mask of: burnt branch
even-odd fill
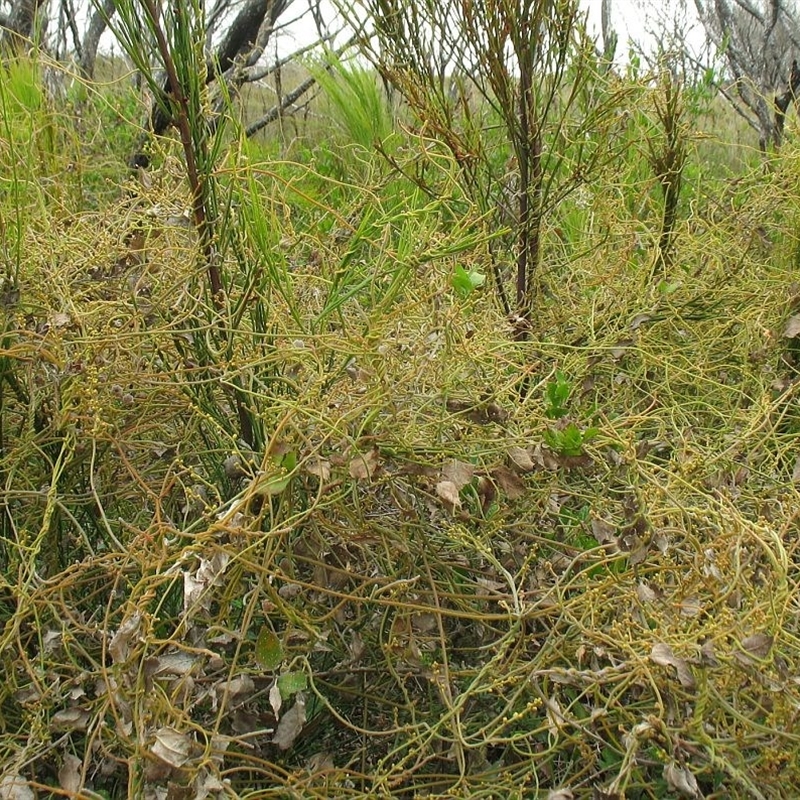
[[[782,137],[785,123],[785,119],[788,109],[792,102],[797,102],[797,97],[800,92],[800,68],[796,59],[794,59],[791,66],[789,82],[786,90],[783,94],[775,96],[775,145],[778,146]]]
[[[245,67],[254,65],[261,56],[278,19],[288,7],[293,0],[249,0],[238,13],[212,58],[207,62],[205,81],[209,84],[240,66]],[[166,79],[159,95],[154,100],[149,117],[148,132],[142,137],[129,163],[134,168],[146,168],[149,164],[149,156],[143,151],[150,134],[163,135],[175,120],[172,88]]]

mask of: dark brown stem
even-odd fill
[[[159,51],[163,59],[172,98],[179,108],[175,122],[178,129],[186,160],[187,176],[192,194],[192,206],[193,222],[198,234],[209,280],[214,308],[218,311],[223,308],[223,289],[220,271],[216,263],[213,244],[213,229],[207,212],[208,196],[206,181],[199,175],[193,144],[189,120],[188,102],[178,77],[176,68],[160,23],[158,10],[153,0],[144,0],[144,6],[153,23],[153,30]],[[178,2],[175,7],[180,10],[181,6]]]

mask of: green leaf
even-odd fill
[[[474,270],[469,272],[463,267],[458,265],[455,270],[451,279],[451,283],[457,294],[463,299],[467,297],[476,289],[480,287],[485,283],[486,275]]]
[[[575,422],[571,422],[561,429],[551,428],[544,431],[544,441],[553,451],[563,456],[579,456],[583,454],[583,447],[586,443],[599,434],[599,428],[587,428],[584,432]]]
[[[584,430],[582,435],[583,437],[583,443],[585,444],[593,439],[599,435],[600,429],[596,427],[589,427]]]
[[[586,551],[595,549],[599,547],[599,543],[596,538],[588,534],[579,533],[576,538],[576,544],[581,550]]]
[[[276,670],[280,665],[283,659],[283,651],[281,643],[276,634],[266,627],[262,627],[258,635],[255,646],[255,659],[259,666],[265,670],[272,671]]]
[[[560,432],[562,437],[561,446],[561,451],[563,455],[572,456],[578,456],[582,454],[583,435],[579,427],[574,423],[570,423]]]
[[[571,387],[569,382],[560,370],[556,372],[555,379],[548,383],[545,391],[547,406],[544,414],[551,419],[557,419],[561,418],[567,414],[566,404],[571,394]]]
[[[306,689],[308,683],[306,674],[303,672],[288,672],[279,676],[277,683],[281,694],[281,698],[285,701],[298,692]]]
[[[282,493],[287,487],[291,481],[292,475],[277,474],[262,476],[256,479],[257,481],[255,489],[258,494],[270,496],[274,496]]]
[[[672,294],[680,288],[680,282],[675,282],[669,283],[665,280],[661,280],[658,285],[658,289],[661,294],[668,295]]]

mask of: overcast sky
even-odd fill
[[[689,0],[684,4],[683,0],[612,0],[612,23],[619,37],[618,56],[626,55],[628,41],[632,40],[644,46],[648,30],[657,30],[659,19],[673,20],[675,12],[687,5],[689,26],[696,25],[693,1]],[[310,16],[306,16],[288,30],[282,32],[278,39],[278,49],[281,54],[288,54],[298,47],[311,43],[317,38]],[[601,0],[581,0],[581,4],[588,14],[589,28],[593,35],[600,36]],[[309,0],[296,0],[289,8],[288,16],[293,11],[298,15]],[[322,0],[323,15],[327,12],[328,16],[323,18],[331,18],[333,14],[328,0]],[[695,28],[695,36],[702,40],[699,28]]]
[[[647,31],[657,29],[659,20],[672,20],[685,9],[689,24],[697,24],[693,0],[684,3],[683,0],[612,0],[612,22],[623,44],[630,40],[639,41],[645,36]],[[581,4],[588,12],[590,29],[591,27],[598,36],[600,31],[601,0],[581,0]]]

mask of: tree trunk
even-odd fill
[[[116,11],[116,0],[105,0],[101,8],[96,8],[92,16],[82,42],[82,52],[79,64],[79,69],[82,76],[87,79],[93,79],[97,53],[100,40],[107,26],[108,21]]]
[[[37,12],[43,0],[16,0],[8,16],[0,41],[0,48],[5,52],[13,51],[22,52],[26,47],[26,43],[30,42],[34,36],[35,21]]]
[[[611,0],[602,0],[601,11],[601,31],[603,46],[603,56],[610,62],[614,57],[618,41],[617,33],[612,26],[611,21]]]

